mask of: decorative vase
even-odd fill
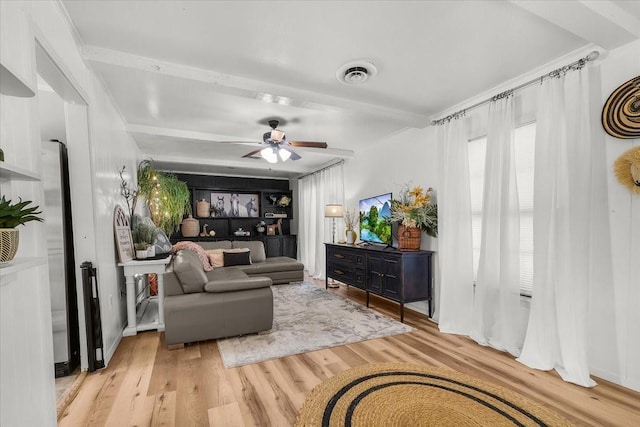
[[[7,262],[13,260],[18,249],[19,239],[19,231],[14,228],[0,228],[0,262]]]
[[[421,229],[416,227],[407,227],[401,224],[398,227],[398,249],[406,251],[417,251],[420,249],[421,239]]]
[[[199,225],[199,221],[189,214],[188,218],[183,219],[181,226],[181,232],[184,237],[197,237],[200,229]]]
[[[155,257],[156,253],[155,252],[155,246],[153,245],[151,245],[147,248],[146,253],[147,257]]]
[[[136,259],[146,259],[147,257],[147,250],[136,250]]]
[[[346,238],[347,244],[354,244],[357,238],[357,234],[354,229],[350,229],[346,230]]]

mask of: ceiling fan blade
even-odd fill
[[[297,160],[301,159],[301,156],[292,150],[288,148],[286,148],[287,150],[291,152],[290,160]]]
[[[248,153],[243,156],[242,157],[242,158],[246,158],[251,157],[260,152],[263,148],[262,148],[255,150]]]
[[[326,149],[328,146],[326,142],[301,141],[291,141],[290,140],[289,145],[296,147],[317,148],[321,148]]]

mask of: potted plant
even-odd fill
[[[12,204],[11,200],[6,200],[4,195],[0,200],[0,262],[12,261],[18,249],[19,239],[19,233],[16,227],[31,221],[44,221],[38,215],[42,213],[39,209],[39,206],[28,206],[33,202],[29,201],[20,201]]]
[[[185,182],[178,180],[176,176],[158,171],[154,168],[150,160],[143,160],[138,166],[137,176],[138,182],[137,196],[144,197],[149,208],[151,215],[152,221],[169,236],[174,232],[178,230],[185,214],[191,214],[192,212],[190,192]]]
[[[420,247],[420,239],[422,230],[432,237],[437,237],[438,233],[437,208],[437,204],[431,201],[432,187],[425,192],[421,186],[416,186],[411,189],[406,185],[400,193],[400,198],[391,200],[391,221],[399,223],[398,232],[399,249],[412,250],[418,250]]]

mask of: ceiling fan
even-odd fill
[[[285,132],[277,128],[280,122],[277,120],[269,120],[268,123],[272,130],[263,134],[263,142],[260,143],[261,147],[242,156],[243,158],[252,157],[258,153],[266,160],[271,163],[277,163],[278,159],[285,161],[289,159],[293,160],[297,160],[302,157],[289,147],[294,147],[317,148],[326,149],[328,145],[324,142],[300,141],[287,141]]]

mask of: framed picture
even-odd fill
[[[128,217],[120,205],[116,205],[114,212],[114,228],[116,244],[120,263],[125,263],[134,259],[135,255],[131,232]]]
[[[273,236],[276,235],[277,225],[278,224],[270,224],[268,225],[267,226],[267,235]]]
[[[233,193],[215,193],[211,192],[211,217],[260,217],[260,198],[259,194]]]

